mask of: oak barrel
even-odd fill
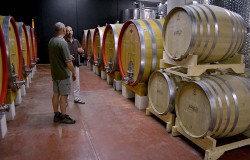
[[[87,59],[90,60],[91,63],[93,63],[93,43],[94,29],[89,29],[87,33],[86,49]]]
[[[7,93],[8,87],[8,65],[7,54],[5,42],[4,37],[2,30],[2,28],[0,25],[0,105],[4,104],[6,100]]]
[[[108,24],[105,29],[103,37],[102,50],[103,61],[105,68],[108,68],[108,72],[112,73],[119,70],[118,63],[118,38],[123,24]]]
[[[163,51],[162,38],[162,26],[165,20],[161,19],[148,19],[146,20],[130,20],[125,23],[122,28],[119,36],[118,43],[118,61],[120,72],[123,78],[129,85],[133,86],[139,83],[143,83],[147,82],[151,73],[159,68],[159,63],[162,56]]]
[[[6,50],[8,61],[8,83],[10,89],[11,87],[14,91],[17,89],[14,83],[12,83],[16,80],[21,80],[23,79],[22,74],[22,54],[19,36],[18,30],[16,22],[12,16],[0,16],[0,24],[2,28],[2,30],[4,34],[4,38],[5,42]],[[17,75],[17,79],[13,77],[13,73]]]
[[[30,30],[32,41],[31,41],[33,44],[33,49],[32,58],[34,63],[36,63],[38,61],[37,48],[37,37],[36,32],[34,28],[30,28]]]
[[[177,85],[180,81],[180,80],[179,76],[169,76],[162,70],[158,70],[154,72],[153,72],[150,77],[149,79],[148,86],[148,93],[149,101],[150,105],[157,114],[168,114],[166,113],[171,112],[174,110],[175,98],[176,91],[177,87]]]
[[[29,42],[28,33],[26,25],[22,22],[17,22],[18,29],[20,41],[22,53],[23,61],[23,66],[26,66],[22,68],[31,69],[31,57],[30,46]]]
[[[227,137],[235,135],[243,132],[249,127],[250,123],[250,105],[249,107],[250,99],[250,79],[244,77],[233,75],[218,75],[214,76],[208,76],[199,81],[188,82],[181,86],[178,92],[176,97],[176,101],[175,110],[179,121],[181,126],[187,134],[193,137],[204,137],[207,135],[218,138],[223,137]]]
[[[198,63],[208,63],[222,61],[234,56],[236,54],[243,48],[246,35],[246,26],[244,21],[242,17],[236,13],[230,11],[220,7],[211,5],[200,5],[193,5],[178,7],[174,8],[166,17],[164,24],[163,31],[163,42],[164,48],[170,58],[174,60],[181,60],[185,59],[189,55],[198,55]]]
[[[86,45],[87,35],[88,30],[83,30],[82,33],[81,45],[85,53],[86,49]]]
[[[99,27],[95,28],[94,32],[93,41],[93,52],[94,60],[96,64],[101,65],[103,64],[102,52],[100,51],[102,51],[102,47],[103,35],[105,29],[105,25],[104,27]]]

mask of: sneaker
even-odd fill
[[[71,124],[75,124],[76,121],[70,118],[69,115],[64,114],[66,115],[61,115],[60,118],[59,122],[62,123]]]
[[[53,121],[55,122],[59,122],[60,120],[61,113],[60,112],[56,112],[54,115],[54,117]]]
[[[82,100],[80,99],[76,99],[75,98],[74,103],[84,104],[86,103]]]

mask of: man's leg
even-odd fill
[[[60,112],[58,111],[59,103],[59,93],[54,93],[56,92],[53,93],[52,102],[54,112]]]
[[[60,96],[59,91],[59,85],[58,87],[59,81],[53,80],[53,89],[52,104],[54,112],[54,120],[52,121],[57,122],[59,122],[60,117],[61,113],[59,111],[59,100]]]
[[[61,114],[64,115],[66,114],[67,101],[68,97],[69,96],[61,96],[60,99],[60,104]]]
[[[66,113],[67,102],[68,100],[68,96],[70,93],[70,78],[67,78],[69,79],[61,80],[59,85],[60,101],[60,106],[61,112],[60,119],[60,123],[74,124],[75,122],[75,120],[71,119]]]
[[[74,100],[75,100],[79,99],[80,85],[79,69],[80,68],[76,66],[75,69],[76,79],[77,80],[73,81],[74,91],[73,96],[74,94]]]

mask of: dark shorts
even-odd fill
[[[70,95],[71,91],[71,89],[70,78],[63,80],[53,80],[53,89],[54,93],[58,93],[63,96],[65,96]]]

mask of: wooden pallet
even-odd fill
[[[172,127],[172,135],[174,136],[183,135],[195,144],[204,150],[205,150],[205,155],[204,160],[216,160],[221,156],[225,153],[224,152],[238,148],[248,145],[250,145],[250,138],[245,138],[245,139],[230,143],[225,144],[220,146],[217,146],[217,142],[219,141],[209,136],[207,136],[203,138],[195,138],[191,137],[187,134],[185,132],[181,127],[178,121],[178,118],[176,118],[175,122],[175,126]]]
[[[219,62],[221,63],[209,64],[198,64],[198,56],[196,55],[188,55],[187,58],[181,61],[175,61],[169,57],[166,53],[167,52],[163,52],[163,59],[160,60],[160,68],[164,68],[168,69],[170,68],[169,72],[171,72],[171,68],[174,66],[182,67],[182,68],[186,69],[186,71],[185,75],[191,77],[198,77],[208,70],[225,69],[232,69],[235,73],[239,74],[243,74],[245,70],[245,65],[243,61],[244,60],[244,56],[242,55],[237,55],[231,58],[224,61]]]
[[[172,113],[168,113],[164,115],[157,114],[150,105],[147,109],[146,107],[146,115],[150,116],[153,115],[154,115],[160,119],[164,122],[166,123],[166,130],[167,132],[171,132],[173,125],[174,127],[175,115]]]
[[[129,90],[140,96],[147,96],[148,88],[147,84],[143,83],[138,83],[137,85],[133,86],[131,86],[127,84],[124,82],[122,82],[123,87],[124,86]]]

